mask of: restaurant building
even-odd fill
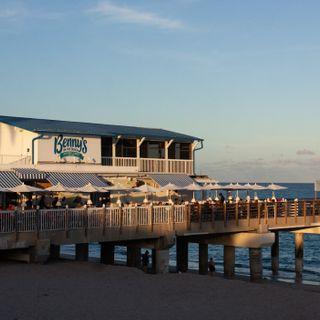
[[[203,140],[197,137],[166,130],[140,127],[40,119],[5,116],[0,116],[0,187],[4,188],[18,183],[16,177],[22,181],[29,181],[33,179],[38,181],[47,180],[52,184],[60,183],[72,187],[84,185],[89,182],[96,185],[110,179],[150,179],[160,186],[170,182],[180,185],[191,183],[190,177],[195,175],[195,152],[203,147]]]

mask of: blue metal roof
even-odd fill
[[[87,135],[111,137],[116,137],[120,135],[130,138],[138,138],[145,137],[148,139],[164,140],[173,139],[176,141],[185,142],[202,141],[203,139],[197,137],[166,130],[140,127],[117,125],[101,124],[82,122],[77,122],[54,120],[40,119],[20,117],[4,116],[0,116],[0,122],[1,122],[33,132],[51,134],[64,134]]]

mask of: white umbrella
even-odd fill
[[[95,186],[90,183],[86,184],[85,186],[81,187],[75,189],[74,191],[84,193],[92,193],[103,192],[103,188],[101,187]]]
[[[193,197],[191,201],[192,202],[196,202],[195,197],[195,191],[200,191],[204,190],[204,188],[198,184],[197,184],[193,182],[194,183],[192,183],[185,187],[185,190],[193,191]]]
[[[171,191],[181,190],[185,189],[183,187],[179,186],[176,185],[172,183],[168,183],[168,184],[160,188],[161,191],[168,191],[169,195],[169,203],[172,203],[171,195]]]
[[[58,184],[52,186],[45,189],[45,191],[52,192],[71,192],[74,190],[70,188],[68,188],[66,187],[59,182]]]
[[[23,183],[22,184],[12,188],[9,188],[10,191],[18,193],[28,193],[39,192],[43,192],[46,190],[42,189],[27,185]]]
[[[218,190],[222,190],[223,188],[223,186],[218,184],[218,183],[213,184],[211,183],[208,184],[203,187],[206,190],[215,190],[215,199],[216,201],[220,200],[218,198]]]
[[[5,188],[0,187],[0,192],[10,192],[10,190]]]
[[[266,189],[271,190],[272,190],[272,198],[275,199],[275,191],[281,190],[285,190],[288,188],[283,186],[282,186],[274,184],[275,183],[273,183],[269,184],[266,188]]]
[[[157,188],[155,188],[146,184],[143,185],[139,187],[133,188],[132,190],[136,192],[141,192],[145,194],[145,198],[143,202],[146,203],[148,202],[147,194],[151,193],[155,193],[159,191],[159,189]]]
[[[104,192],[117,191],[118,193],[118,198],[117,203],[120,207],[121,203],[121,194],[122,190],[124,192],[132,189],[127,187],[117,184],[119,185],[109,186],[107,186],[102,188]]]
[[[236,190],[234,188],[235,184],[231,183],[222,187],[224,188],[221,190]]]

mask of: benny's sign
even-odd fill
[[[60,159],[62,159],[70,157],[74,157],[80,159],[78,160],[82,160],[84,159],[84,155],[88,152],[88,141],[83,137],[65,137],[64,135],[60,135],[54,138],[54,154],[58,155]]]

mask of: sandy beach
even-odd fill
[[[43,265],[31,265],[20,263],[9,263],[1,262],[0,267],[1,294],[0,319],[20,320],[25,319],[151,319],[207,319],[211,318],[224,319],[289,319],[318,318],[320,310],[319,300],[320,296],[320,288],[315,286],[307,286],[268,282],[256,284],[241,280],[228,280],[218,277],[200,276],[196,274],[174,274],[158,275],[144,274],[139,269],[115,266],[107,266],[91,262],[58,261]]]

